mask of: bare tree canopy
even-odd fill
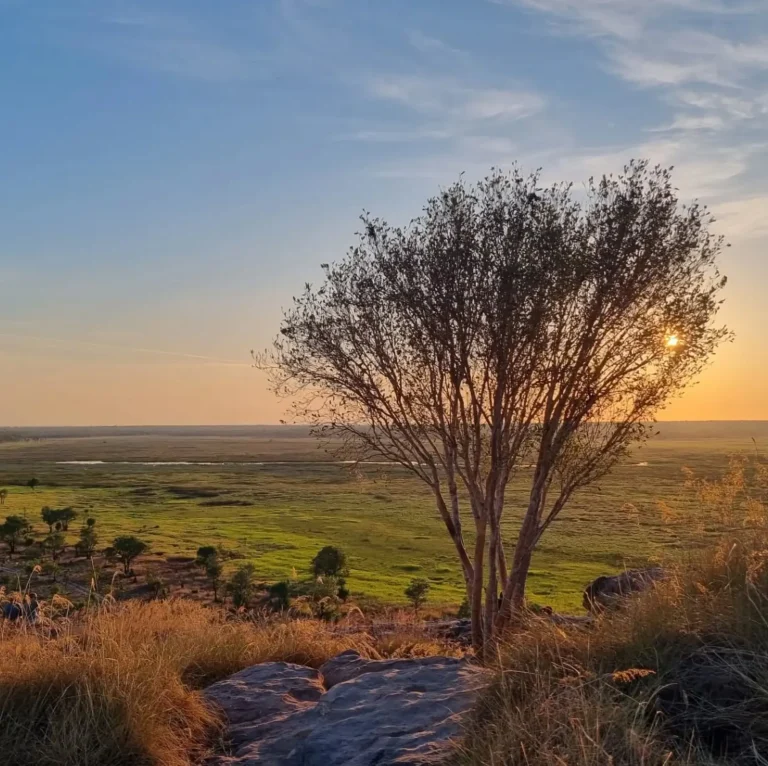
[[[604,475],[646,431],[655,414],[699,373],[728,332],[714,324],[725,279],[717,272],[716,259],[723,242],[709,232],[710,216],[699,204],[679,204],[669,170],[632,161],[621,176],[588,181],[584,198],[566,184],[542,187],[538,176],[496,171],[475,186],[459,181],[428,202],[421,217],[402,230],[366,214],[358,243],[341,262],[324,266],[325,279],[317,289],[309,285],[287,313],[268,361],[275,390],[294,399],[296,418],[313,423],[319,433],[339,437],[356,458],[387,460],[405,467],[429,486],[462,565],[472,617],[474,644],[479,648],[501,631],[524,602],[526,581],[535,545],[575,492]],[[515,472],[530,479],[528,498],[515,539],[503,539],[501,522],[507,486]]]

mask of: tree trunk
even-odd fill
[[[483,586],[484,558],[486,539],[487,518],[484,516],[476,520],[476,536],[474,554],[472,596],[470,601],[471,615],[472,644],[476,651],[481,652],[484,644],[483,605]]]
[[[453,541],[462,566],[462,570],[467,586],[468,594],[470,591],[470,584],[474,581],[473,572],[473,566],[467,553],[460,528],[457,528],[438,487],[433,487],[433,491],[437,508],[440,515],[443,520],[451,538]]]
[[[496,634],[500,633],[509,625],[513,618],[522,608],[524,604],[526,583],[534,549],[536,544],[538,529],[538,518],[540,503],[540,498],[535,495],[531,500],[520,531],[512,563],[512,569],[510,573],[503,593],[501,606],[496,621]]]
[[[494,523],[492,525],[489,549],[489,560],[488,564],[489,570],[488,582],[486,590],[485,607],[485,615],[484,630],[485,642],[484,651],[493,634],[494,630],[494,624],[498,608],[498,585],[497,570],[498,564],[497,549],[499,545],[499,534],[498,525]]]

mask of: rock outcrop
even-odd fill
[[[602,576],[595,579],[584,591],[583,602],[585,609],[593,613],[602,611],[606,608],[617,604],[623,598],[633,593],[645,590],[658,581],[665,579],[667,575],[665,570],[660,567],[649,567],[651,568],[627,570],[617,575],[611,576]]]
[[[218,766],[351,766],[421,765],[440,762],[461,732],[461,719],[485,681],[483,673],[460,659],[440,657],[378,661],[366,660],[352,650],[332,659],[317,671],[288,663],[267,663],[248,668],[206,689],[206,697],[221,709],[229,722],[230,755],[215,757],[211,763]]]

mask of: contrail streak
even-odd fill
[[[126,346],[108,343],[74,339],[66,339],[27,334],[9,333],[0,331],[0,337],[26,341],[39,341],[61,345],[74,345],[130,352],[150,354],[218,363],[228,365],[250,366],[249,362],[238,360],[234,360],[176,351],[142,347]]]

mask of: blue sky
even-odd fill
[[[350,243],[363,207],[400,224],[417,214],[427,196],[464,173],[475,179],[494,166],[542,167],[545,179],[582,181],[592,174],[617,171],[632,156],[674,165],[682,196],[707,201],[732,244],[722,263],[731,280],[723,316],[738,334],[697,388],[671,409],[669,417],[768,417],[759,374],[768,372],[764,287],[768,273],[768,0],[268,0],[117,2],[108,0],[0,0],[0,221],[0,366],[0,423],[270,422],[281,410],[248,363],[248,349],[265,345],[277,329],[281,309],[307,280],[317,279],[319,263],[341,256]]]

